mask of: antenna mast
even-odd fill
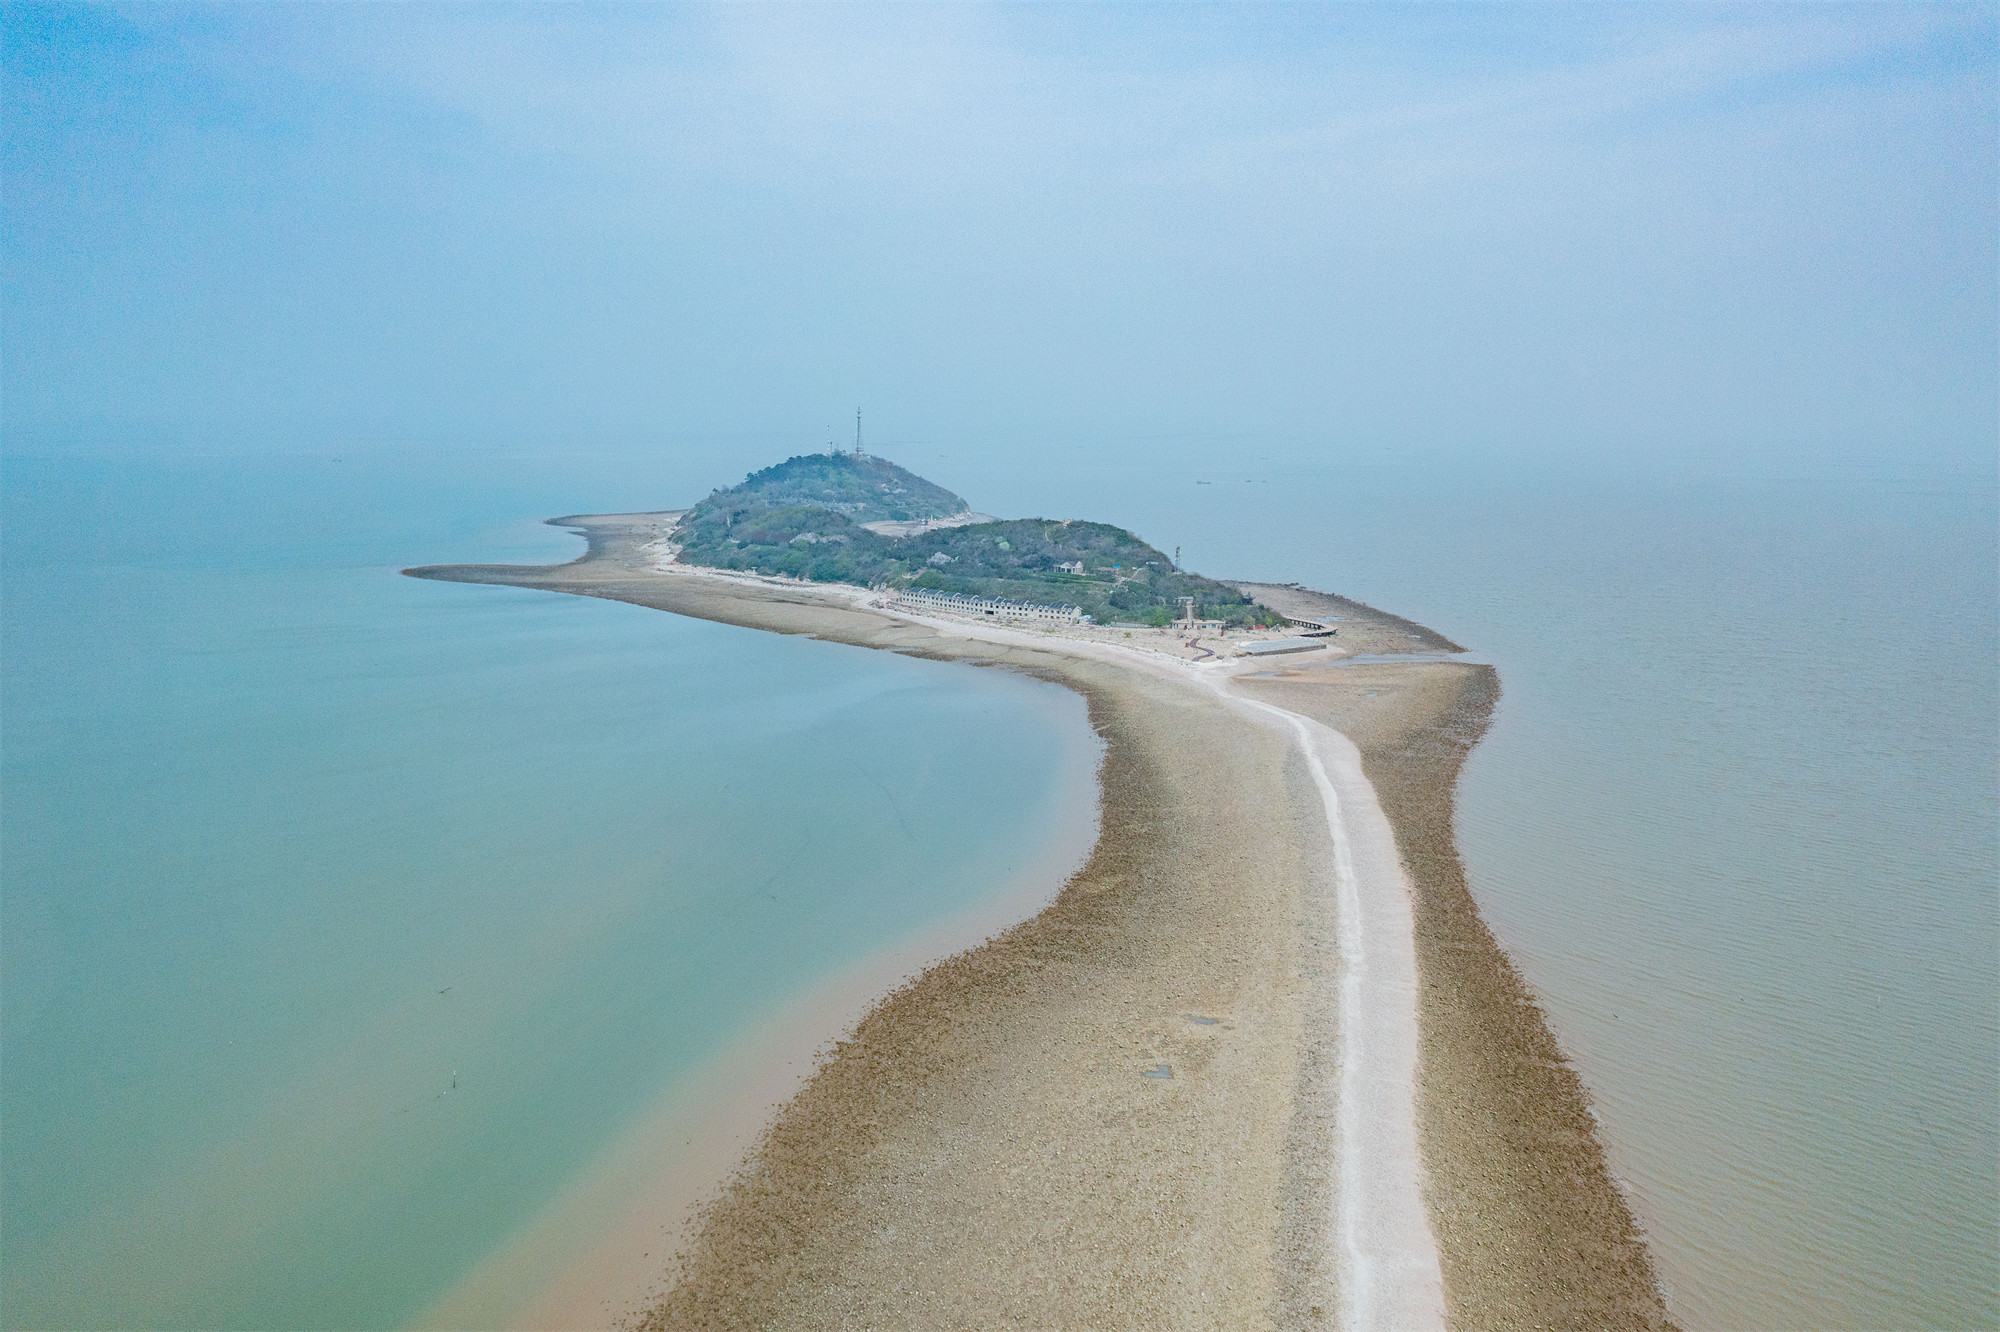
[[[857,458],[863,455],[862,436],[862,416],[861,409],[857,408],[856,417],[856,426],[854,454]]]

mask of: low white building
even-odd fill
[[[975,597],[911,587],[891,592],[890,603],[925,614],[944,614],[980,618],[1046,623],[1079,624],[1084,618],[1080,606],[1050,605],[992,598]]]

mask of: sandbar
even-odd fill
[[[1466,891],[1451,826],[1451,788],[1498,695],[1491,668],[1436,662],[1343,663],[1347,657],[1459,651],[1439,634],[1357,603],[1278,584],[1240,585],[1286,613],[1340,618],[1340,635],[1278,670],[1207,653],[1198,666],[1167,643],[935,621],[895,613],[856,590],[676,569],[658,557],[674,514],[555,519],[587,536],[589,552],[569,566],[433,566],[412,575],[605,597],[749,627],[1023,671],[1078,691],[1103,742],[1099,837],[1087,860],[1041,912],[919,974],[868,1009],[768,1121],[754,1149],[693,1215],[631,1327],[1668,1327],[1643,1240],[1605,1167],[1582,1087]],[[1358,688],[1367,671],[1394,685]]]

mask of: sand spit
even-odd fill
[[[1105,744],[1101,838],[1089,861],[1042,914],[923,974],[875,1007],[782,1111],[749,1163],[697,1218],[674,1271],[629,1320],[634,1327],[1399,1327],[1436,1325],[1440,1302],[1457,1328],[1663,1326],[1644,1249],[1604,1168],[1578,1083],[1466,894],[1450,831],[1450,785],[1495,696],[1490,670],[1406,664],[1278,673],[1190,689],[1197,668],[1116,661],[1116,649],[898,621],[834,590],[652,570],[647,550],[671,525],[669,514],[560,519],[590,539],[584,559],[557,567],[447,566],[412,574],[600,596],[753,627],[1031,671],[1083,693]],[[1336,911],[1343,859],[1377,887],[1393,880],[1408,907],[1403,946],[1417,969],[1400,1004],[1341,1005],[1357,940],[1337,933],[1368,914]],[[1457,645],[1360,604],[1326,597],[1291,612],[1342,615],[1347,650],[1424,652]],[[1372,1105],[1378,1073],[1423,1155],[1378,1132],[1357,1142],[1342,1105]],[[1331,805],[1378,815],[1364,868],[1328,825]],[[1364,671],[1422,683],[1338,709]],[[1342,1032],[1362,1051],[1403,1049],[1403,1074],[1342,1061]],[[1245,584],[1280,609],[1304,590]],[[1235,696],[1237,688],[1294,716],[1278,717]],[[1388,916],[1361,945],[1387,949]]]
[[[1349,598],[1290,585],[1229,580],[1229,584],[1259,603],[1288,616],[1333,623],[1340,644],[1352,653],[1378,654],[1417,652],[1463,652],[1467,649],[1424,626]]]
[[[1333,842],[1340,993],[1334,1011],[1340,1081],[1335,1099],[1333,1244],[1341,1277],[1343,1325],[1352,1328],[1440,1329],[1446,1325],[1446,1305],[1439,1254],[1426,1206],[1426,1187],[1416,1106],[1419,1057],[1418,1003],[1411,888],[1402,868],[1392,828],[1368,784],[1358,752],[1346,736],[1295,713],[1280,712],[1295,732],[1326,811]]]
[[[1413,887],[1422,1049],[1419,1108],[1431,1212],[1455,1328],[1668,1328],[1651,1260],[1626,1203],[1609,1175],[1583,1085],[1561,1052],[1531,991],[1492,936],[1468,891],[1454,833],[1452,789],[1464,758],[1486,729],[1499,689],[1493,668],[1453,663],[1339,665],[1238,681],[1239,689],[1336,729],[1352,740],[1396,836]]]

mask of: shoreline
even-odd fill
[[[973,948],[1045,908],[1087,856],[1100,831],[1094,796],[1101,744],[1081,741],[1063,778],[1090,809],[991,895],[812,984],[738,1035],[723,1051],[658,1096],[562,1194],[419,1317],[415,1328],[581,1328],[617,1326],[643,1307],[684,1242],[684,1220],[720,1190],[832,1045],[848,1034],[873,1006],[933,965]]]
[[[1463,650],[1430,630],[1348,600],[1270,584],[1238,584],[1277,607],[1342,611],[1339,645],[1276,661],[1192,663],[1127,646],[890,613],[854,590],[655,567],[670,514],[551,519],[586,536],[588,553],[563,567],[442,566],[407,573],[615,598],[715,620],[920,655],[1004,664],[1076,689],[1105,740],[1103,833],[1088,862],[1046,911],[926,972],[876,1005],[784,1107],[728,1190],[702,1211],[673,1283],[633,1326],[1002,1324],[1029,1307],[1044,1324],[1339,1326],[1669,1326],[1642,1240],[1605,1168],[1582,1087],[1458,881],[1452,900],[1451,786],[1498,693],[1490,668],[1432,661],[1338,667],[1339,660]],[[1449,998],[1511,977],[1519,991],[1484,1068]],[[1391,673],[1421,696],[1386,749],[1351,712],[1383,714],[1354,672]],[[1474,925],[1439,943],[1454,909]],[[1358,878],[1351,864],[1358,841],[1373,848]]]

